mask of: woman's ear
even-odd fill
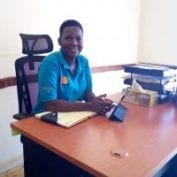
[[[62,38],[58,37],[58,43],[61,47],[61,39]]]

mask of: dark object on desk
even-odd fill
[[[159,83],[153,83],[145,82],[137,80],[137,81],[142,87],[143,88],[149,90],[156,91],[160,94],[162,94],[163,92],[163,94],[167,92],[165,89],[165,86]],[[124,84],[128,85],[132,85],[133,79],[131,78],[127,78],[124,80]]]
[[[53,112],[51,113],[46,114],[42,116],[41,115],[41,120],[49,123],[57,125],[58,113],[57,112]]]
[[[173,100],[174,105],[177,107],[177,94],[175,94],[175,96]]]
[[[169,101],[177,107],[177,91],[173,92],[175,93],[170,93],[169,96]]]
[[[48,35],[44,34],[40,35],[26,34],[20,34],[20,36],[22,40],[22,52],[23,54],[27,54],[28,55],[17,59],[15,62],[16,79],[17,83],[18,104],[19,108],[19,113],[12,116],[16,119],[19,120],[32,116],[31,112],[32,110],[36,104],[38,95],[38,88],[37,75],[39,66],[41,62],[45,56],[43,55],[38,55],[40,54],[47,53],[53,50],[53,43],[51,39]]]
[[[123,122],[125,118],[127,110],[127,108],[123,106],[123,105],[119,103],[117,106],[115,106],[113,111],[109,118],[109,120],[118,121],[119,121]]]
[[[163,104],[168,102],[169,100],[170,102],[169,94],[162,94],[158,96],[157,104],[158,103],[159,104]]]
[[[174,74],[174,72],[172,68],[166,66],[151,64],[135,64],[137,65],[125,66],[124,67],[124,71],[130,73],[145,75],[153,76],[157,77],[161,77],[170,76]]]
[[[14,117],[14,118],[18,120],[21,120],[25,118],[29,118],[35,116],[33,114],[25,113],[18,113],[12,116]]]

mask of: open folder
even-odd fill
[[[95,112],[89,111],[75,111],[73,112],[44,112],[36,114],[35,117],[48,122],[51,123],[59,125],[66,128],[69,128],[73,126],[90,118],[95,116],[96,114]]]

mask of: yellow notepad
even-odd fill
[[[57,124],[63,127],[68,128],[72,127],[73,126],[90,118],[96,115],[96,113],[91,111],[75,111],[71,112],[58,112],[56,123]],[[45,115],[49,113],[52,113],[50,112],[41,112],[43,113],[39,113],[35,115],[37,117],[35,118],[40,118]]]

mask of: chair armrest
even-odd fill
[[[32,117],[35,116],[33,114],[25,113],[16,113],[18,114],[14,114],[13,117],[15,119],[20,120]]]

